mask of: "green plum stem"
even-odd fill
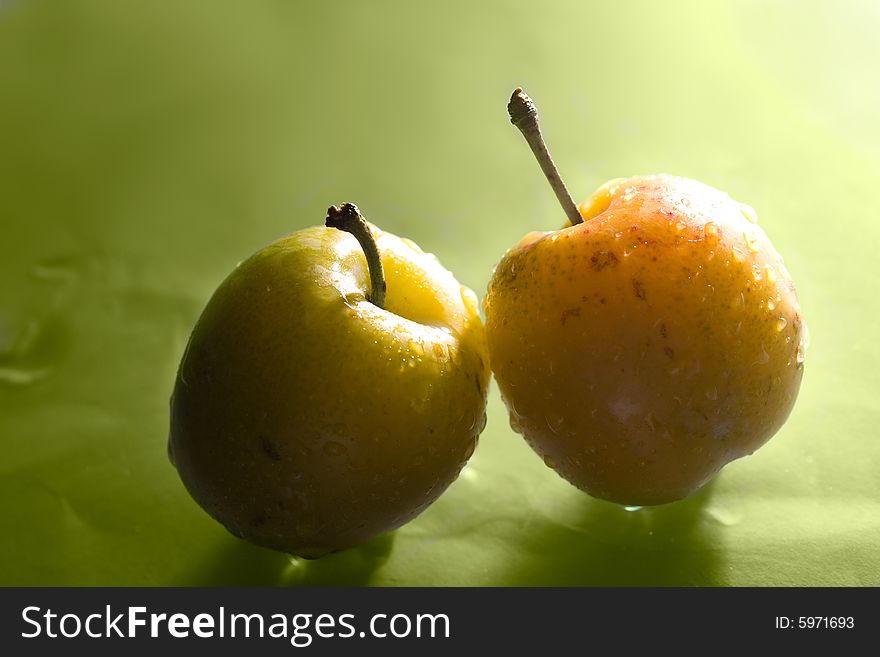
[[[540,165],[558,200],[572,225],[582,223],[583,219],[573,199],[560,175],[547,147],[540,129],[537,110],[533,100],[518,86],[514,91],[508,104],[508,111],[511,121],[522,133]]]
[[[368,297],[369,301],[380,308],[384,308],[386,295],[386,282],[383,268],[375,239],[366,221],[355,204],[346,203],[339,207],[331,206],[328,210],[325,225],[351,234],[356,238],[365,254],[369,270],[371,285],[371,291]]]

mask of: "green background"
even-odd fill
[[[878,241],[880,237],[880,89],[878,81],[880,6],[870,2],[261,2],[18,1],[0,4],[0,584],[290,585],[313,584],[440,585],[880,585],[880,435],[878,431]],[[506,120],[505,102],[518,83],[537,99],[554,156],[578,199],[611,177],[666,171],[703,180],[754,206],[795,278],[812,339],[799,401],[785,428],[759,453],[728,466],[708,489],[682,503],[634,512],[588,498],[560,479],[511,431],[493,383],[488,425],[472,463],[444,496],[415,522],[365,545],[315,562],[293,560],[234,539],[192,502],[166,458],[167,406],[173,378],[189,330],[212,291],[238,261],[285,232],[322,222],[327,205],[352,199],[382,228],[412,238],[482,295],[495,261],[528,230],[557,228],[564,219],[523,142]]]

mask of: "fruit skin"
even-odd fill
[[[622,504],[653,505],[679,500],[700,488],[731,460],[753,453],[781,427],[793,407],[802,377],[807,334],[791,276],[748,206],[741,205],[724,193],[691,179],[661,175],[609,181],[578,208],[586,222],[549,233],[531,233],[505,255],[492,275],[485,304],[491,366],[510,414],[511,424],[559,475],[593,496]]]
[[[313,558],[356,544],[376,534],[399,527],[430,505],[454,480],[471,455],[484,424],[489,371],[484,332],[475,295],[414,244],[371,226],[385,269],[387,296],[384,310],[367,301],[370,280],[366,259],[355,237],[332,228],[310,228],[283,237],[240,264],[218,288],[194,328],[179,369],[171,402],[170,456],[193,499],[234,534],[260,545]]]

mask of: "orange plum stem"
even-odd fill
[[[541,132],[538,117],[537,109],[532,99],[518,86],[512,94],[508,107],[511,123],[521,131],[541,167],[557,198],[572,225],[582,223],[583,219],[566,186],[560,175],[547,147]]]

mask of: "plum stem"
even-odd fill
[[[384,308],[386,293],[386,282],[383,268],[375,239],[366,221],[356,205],[352,203],[344,203],[341,207],[331,206],[328,210],[325,225],[351,234],[357,239],[366,257],[370,276],[371,290],[368,296],[369,301],[380,308]]]
[[[518,86],[514,91],[508,104],[508,111],[511,122],[521,131],[532,151],[564,211],[572,225],[582,223],[583,219],[566,186],[560,175],[547,147],[540,129],[537,110],[533,100]]]

